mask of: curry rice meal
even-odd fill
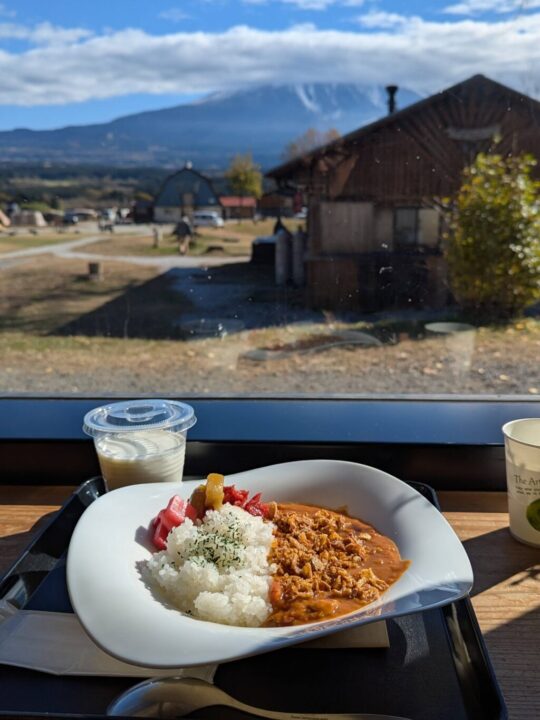
[[[364,522],[341,512],[303,504],[261,502],[260,493],[250,498],[247,491],[224,485],[223,475],[210,474],[205,485],[198,486],[187,503],[176,495],[152,522],[152,541],[158,550],[149,560],[147,566],[151,580],[159,586],[168,601],[185,613],[195,618],[224,624],[250,627],[297,625],[325,620],[352,612],[379,598],[407,569],[409,562],[402,559],[394,542]]]

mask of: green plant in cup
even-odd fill
[[[526,516],[529,523],[535,530],[540,531],[540,497],[529,504],[526,511]]]

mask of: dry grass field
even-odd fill
[[[380,324],[361,323],[345,324],[330,316],[309,317],[293,309],[299,298],[282,293],[246,263],[218,271],[170,271],[165,273],[153,268],[104,260],[104,279],[98,283],[87,278],[87,262],[42,256],[1,271],[0,320],[0,387],[3,392],[58,393],[188,394],[389,393],[462,393],[535,395],[540,393],[540,323],[534,319],[516,321],[506,326],[478,328],[470,357],[461,356],[443,339],[408,330],[407,322],[383,333]],[[227,311],[227,297],[232,303],[228,316],[240,318],[234,331],[223,337],[187,337],[179,331],[179,321],[218,318]],[[338,345],[322,351],[319,339],[353,327],[385,339],[381,346]],[[262,348],[287,349],[286,354],[259,361],[250,358],[251,351]]]
[[[5,231],[0,233],[0,255],[20,250],[41,247],[47,245],[53,245],[66,242],[79,238],[80,236],[74,233],[59,233],[53,230],[45,231],[41,231],[35,234],[31,234],[26,231],[16,233]]]
[[[275,220],[266,220],[255,222],[246,220],[239,223],[228,223],[222,228],[213,228],[201,227],[197,229],[194,237],[190,244],[189,255],[196,256],[210,255],[215,256],[231,257],[250,256],[252,241],[257,237],[271,234]],[[162,226],[163,236],[159,247],[155,249],[151,225],[147,227],[146,234],[130,234],[127,228],[125,232],[108,234],[101,241],[85,246],[85,252],[106,255],[156,257],[178,255],[178,245],[176,239],[171,235],[172,226]]]

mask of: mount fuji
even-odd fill
[[[286,145],[312,127],[321,130],[336,128],[342,135],[386,115],[386,90],[377,86],[370,87],[353,84],[320,84],[261,86],[228,93],[217,93],[188,104],[124,116],[110,122],[40,131],[23,129],[0,132],[0,149],[4,162],[37,162],[105,164],[117,166],[178,166],[190,160],[199,169],[224,168],[236,153],[251,152],[255,160],[265,168],[281,162]],[[421,98],[405,88],[397,92],[397,106],[401,108]]]

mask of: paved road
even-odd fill
[[[106,261],[128,263],[136,265],[157,267],[165,270],[173,268],[188,268],[213,267],[228,264],[245,262],[249,261],[249,256],[227,257],[197,256],[167,256],[157,257],[104,255],[93,253],[77,252],[78,249],[104,239],[102,235],[92,236],[53,245],[47,245],[10,252],[0,255],[0,270],[21,264],[36,256],[48,254],[65,259],[77,259],[89,261]]]

